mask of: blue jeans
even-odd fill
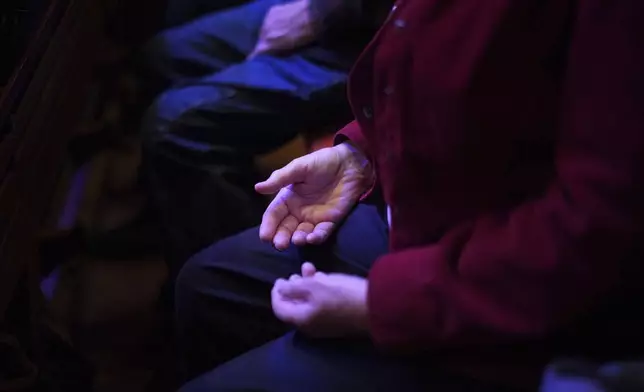
[[[217,239],[233,234],[258,223],[264,208],[263,200],[254,195],[253,185],[258,179],[254,170],[254,158],[286,143],[302,132],[327,128],[333,131],[352,117],[345,96],[347,73],[361,48],[318,43],[287,53],[246,58],[254,47],[265,15],[269,8],[285,0],[256,0],[236,7],[214,12],[162,32],[149,43],[145,49],[148,73],[166,89],[158,96],[144,118],[144,170],[150,182],[152,196],[161,214],[165,231],[166,256],[173,277],[188,257]]]

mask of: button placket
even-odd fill
[[[402,29],[406,27],[406,23],[405,20],[401,19],[395,19],[393,23],[394,26],[398,29]]]

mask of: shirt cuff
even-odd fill
[[[360,150],[365,156],[369,157],[366,138],[364,136],[358,122],[354,120],[348,124],[343,128],[336,133],[334,140],[334,145],[337,145],[348,140],[353,144],[360,149]]]
[[[368,144],[366,139],[364,136],[358,123],[354,120],[336,133],[334,140],[333,145],[337,145],[345,142],[349,142],[357,148],[369,161],[373,170],[373,178],[371,184],[366,192],[361,196],[360,201],[363,201],[369,197],[373,192],[377,185],[377,177],[374,162],[369,153]]]

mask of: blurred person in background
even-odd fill
[[[172,27],[162,32],[145,47],[146,63],[151,72],[147,76],[155,86],[170,86],[158,96],[144,118],[144,169],[150,181],[152,198],[161,215],[166,255],[169,262],[171,279],[190,255],[213,241],[259,223],[266,199],[256,195],[252,185],[258,180],[253,158],[282,146],[300,133],[335,127],[351,117],[346,98],[346,79],[350,67],[384,18],[377,8],[359,9],[359,1],[318,0],[255,0],[230,8],[231,2],[173,0],[168,9],[168,22]],[[194,18],[209,8],[218,10]]]
[[[334,146],[297,159],[255,186],[260,194],[277,194],[258,227],[216,243],[190,259],[179,274],[176,293],[177,327],[188,376],[204,374],[186,385],[181,391],[477,391],[536,390],[548,361],[561,357],[581,358],[596,363],[643,358],[642,322],[644,231],[644,52],[640,47],[644,33],[644,3],[640,0],[467,0],[401,0],[356,64],[349,81],[349,99],[356,119],[338,132]]]

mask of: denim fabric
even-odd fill
[[[350,119],[350,112],[345,96],[347,73],[359,51],[315,44],[290,53],[245,58],[253,49],[266,12],[274,5],[286,2],[282,0],[258,0],[208,14],[162,32],[146,46],[145,53],[148,75],[165,88],[147,112],[143,123],[145,171],[151,186],[151,194],[161,214],[166,236],[166,255],[173,277],[188,257],[215,240],[237,232],[258,223],[265,202],[254,194],[253,185],[258,179],[254,167],[254,157],[275,149],[301,133],[328,127],[331,131]],[[201,8],[199,1],[182,5],[188,9],[180,12],[192,13],[191,7]]]

